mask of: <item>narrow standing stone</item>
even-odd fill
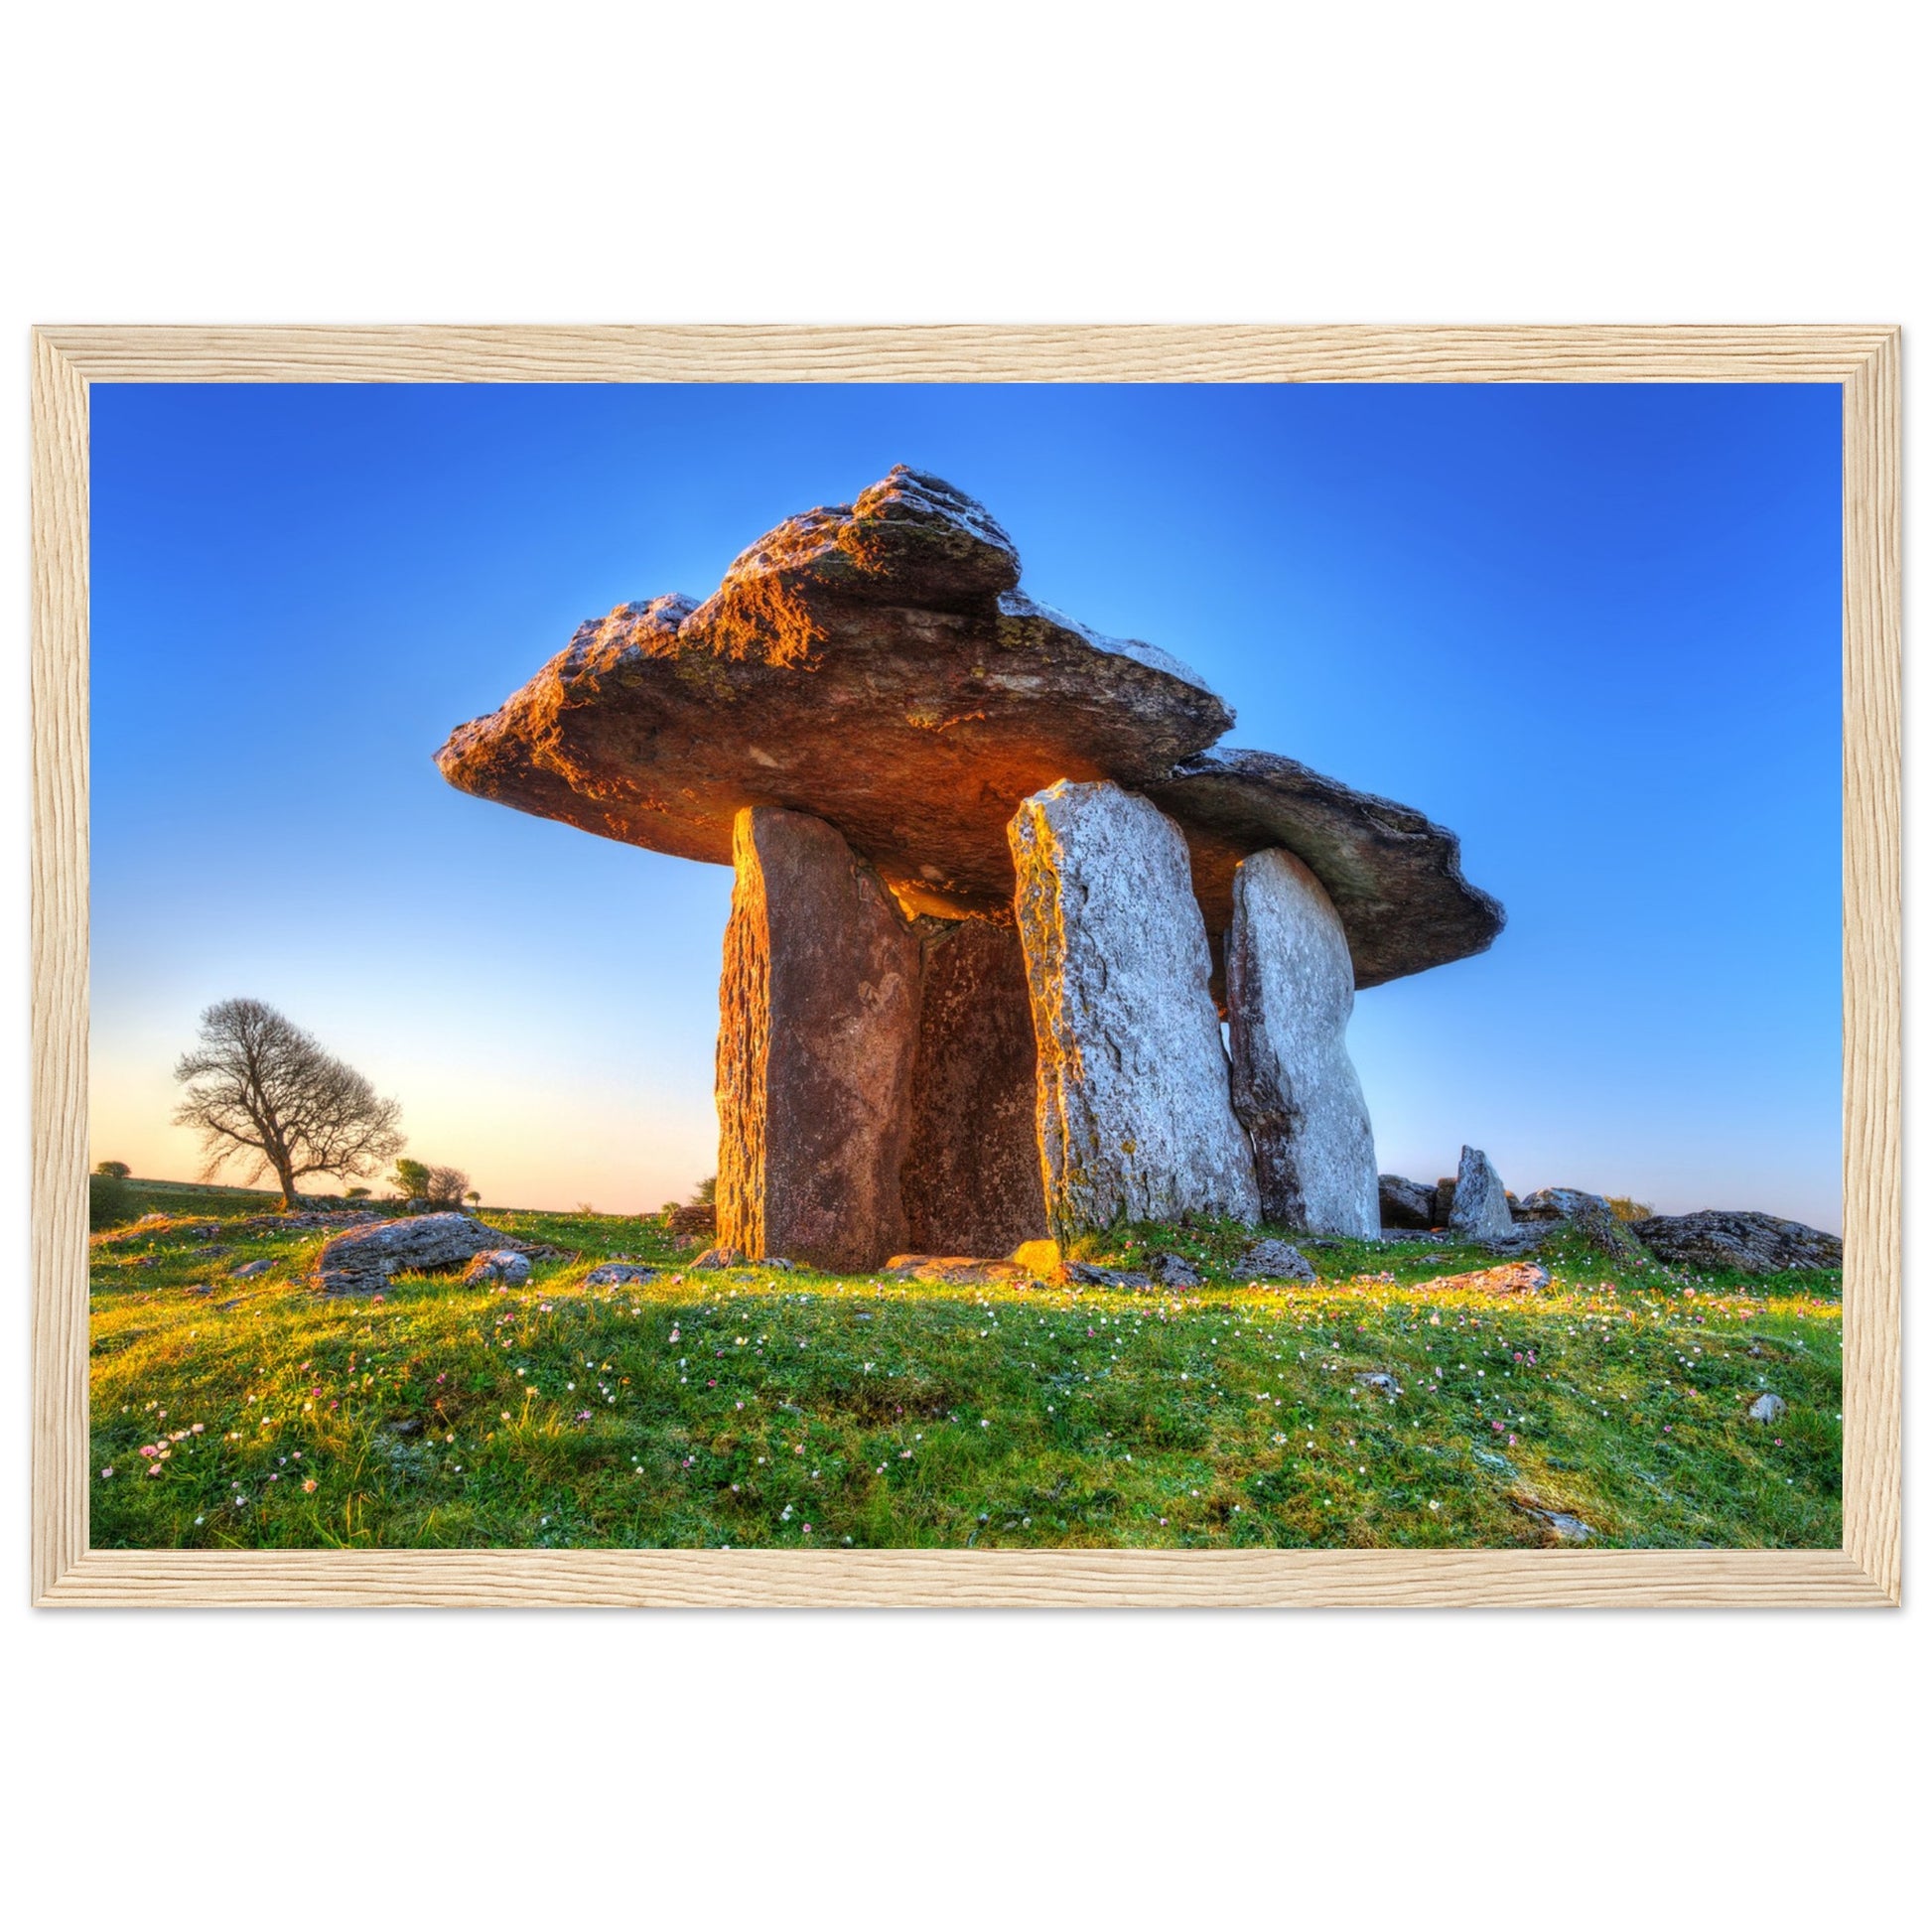
[[[910,1142],[900,1178],[910,1246],[916,1252],[946,1256],[1000,1257],[1047,1233],[1038,1151],[1035,1133],[1035,1052],[1024,955],[1015,930],[973,919],[949,924],[928,921],[924,947],[919,1040],[912,1085]]]
[[[1503,1184],[1484,1152],[1463,1146],[1447,1223],[1451,1230],[1472,1240],[1488,1241],[1508,1237],[1514,1229]]]
[[[1380,1235],[1380,1216],[1372,1129],[1359,1080],[1347,1052],[1345,1035],[1353,1001],[1353,970],[1346,935],[1324,889],[1304,862],[1279,847],[1247,857],[1234,873],[1232,922],[1226,948],[1233,1108],[1252,1144],[1263,1218],[1290,1227],[1370,1240]]]
[[[1017,871],[1016,913],[1027,966],[1037,1054],[1036,1118],[1049,1230],[1059,1242],[1123,1219],[1172,1221],[1187,1213],[1223,1214],[1254,1223],[1260,1208],[1251,1151],[1231,1107],[1227,1060],[1209,988],[1209,955],[1203,922],[1191,890],[1186,847],[1177,829],[1150,802],[1106,782],[1062,781],[1024,800],[1008,829]]]
[[[920,944],[878,878],[831,825],[809,815],[760,806],[740,809],[734,827],[735,884],[721,981],[716,1089],[721,1128],[717,1241],[756,1259],[775,1254],[830,1269],[870,1269],[906,1246],[898,1176],[906,1146],[911,1073],[918,1034]]]

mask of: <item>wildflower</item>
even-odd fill
[[[110,1465],[102,1468],[100,1474],[102,1479],[111,1479],[114,1474],[114,1468]]]

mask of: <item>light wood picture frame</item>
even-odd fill
[[[1901,1587],[1900,668],[1899,331],[1889,327],[825,327],[327,328],[48,327],[33,337],[33,1461],[32,1593],[44,1605],[1116,1605],[1879,1606],[1899,1603]],[[723,382],[1830,383],[1842,388],[1844,586],[1844,1541],[1839,1550],[1323,1550],[1252,1552],[1049,1552],[574,1550],[142,1552],[89,1549],[87,1207],[89,627],[88,612],[89,393],[94,383]]]

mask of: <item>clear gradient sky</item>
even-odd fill
[[[469,1169],[489,1203],[653,1208],[715,1169],[714,1004],[730,873],[628,848],[455,793],[430,761],[451,726],[496,706],[594,614],[668,590],[705,596],[738,550],[789,513],[850,497],[898,461],[937,473],[987,502],[1021,549],[1025,589],[1104,631],[1146,638],[1200,668],[1239,714],[1227,743],[1272,749],[1424,810],[1462,835],[1465,873],[1504,901],[1510,923],[1489,953],[1360,995],[1351,1034],[1385,1170],[1431,1180],[1475,1143],[1519,1191],[1554,1182],[1640,1196],[1666,1211],[1750,1206],[1840,1228],[1840,400],[1835,386],[356,387],[237,385],[93,388],[92,1152],[154,1176],[197,1173],[193,1138],[170,1125],[173,1065],[205,1005],[235,993],[271,1000],[401,1101],[412,1154]]]

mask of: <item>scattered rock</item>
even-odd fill
[[[581,626],[569,646],[496,713],[459,728],[437,756],[444,777],[461,789],[663,853],[730,864],[735,814],[748,805],[792,802],[831,822],[915,914],[1006,917],[1014,885],[1005,827],[1023,798],[1071,773],[1155,780],[1228,730],[1233,714],[1185,665],[1143,643],[1105,638],[1021,594],[1015,546],[985,508],[941,480],[899,467],[849,504],[807,511],[766,534],[737,559],[704,605],[677,596],[626,605]]]
[[[639,1285],[656,1280],[659,1270],[626,1262],[607,1262],[593,1268],[582,1278],[583,1286],[611,1286]]]
[[[1758,1396],[1747,1411],[1747,1420],[1763,1424],[1772,1424],[1781,1420],[1787,1412],[1788,1405],[1784,1399],[1774,1393],[1767,1391]]]
[[[908,1244],[898,1174],[906,1153],[911,1076],[919,1030],[920,944],[877,875],[829,824],[808,814],[760,806],[744,809],[737,820],[736,875],[721,985],[716,1086],[721,1128],[717,1200],[719,1243],[756,1259],[769,1252],[790,1253],[827,1270],[869,1270]]]
[[[1548,1227],[1565,1224],[1580,1233],[1591,1247],[1613,1259],[1626,1262],[1646,1260],[1645,1252],[1603,1197],[1579,1189],[1558,1187],[1539,1190],[1522,1201],[1519,1234],[1524,1225]]]
[[[372,1293],[384,1289],[395,1274],[410,1272],[446,1273],[464,1267],[479,1254],[501,1249],[521,1252],[521,1244],[469,1214],[452,1211],[376,1222],[340,1233],[324,1245],[315,1263],[314,1280],[321,1293],[333,1295]]]
[[[1548,1287],[1551,1278],[1547,1270],[1535,1263],[1518,1262],[1492,1268],[1433,1279],[1418,1285],[1417,1292],[1466,1292],[1488,1295],[1507,1295],[1533,1292]]]
[[[1584,1520],[1572,1513],[1516,1500],[1515,1506],[1526,1515],[1539,1522],[1561,1542],[1585,1542],[1592,1537],[1593,1531]]]
[[[1474,1241],[1493,1241],[1510,1237],[1513,1227],[1503,1186],[1485,1153],[1464,1145],[1461,1153],[1447,1224],[1452,1230]]]
[[[890,1278],[951,1286],[971,1286],[1024,1281],[1031,1278],[1032,1271],[1012,1260],[906,1253],[890,1258],[884,1271]]]
[[[1239,1280],[1292,1280],[1311,1282],[1317,1279],[1317,1270],[1296,1246],[1276,1238],[1263,1238],[1250,1243],[1234,1261],[1231,1272]]]
[[[273,1258],[264,1258],[241,1264],[230,1270],[230,1279],[241,1279],[255,1277],[271,1271],[278,1265]]]
[[[497,1282],[514,1285],[527,1281],[531,1271],[530,1259],[522,1253],[506,1249],[491,1249],[476,1255],[465,1270],[462,1278],[465,1283]]]
[[[1372,1129],[1360,1083],[1347,1051],[1346,1031],[1353,1006],[1354,980],[1346,936],[1326,892],[1308,866],[1285,849],[1275,848],[1248,856],[1234,872],[1232,923],[1226,938],[1226,987],[1233,1107],[1251,1145],[1262,1215],[1266,1220],[1322,1233],[1374,1239],[1380,1228]]]
[[[922,920],[922,985],[907,1152],[899,1175],[909,1246],[932,1255],[1003,1255],[1047,1232],[1035,1119],[1036,1055],[1024,953],[1015,929],[976,919],[956,923]]]
[[[727,1245],[718,1245],[703,1251],[689,1265],[693,1270],[719,1270],[747,1266],[747,1257],[740,1249]]]
[[[1435,1188],[1398,1175],[1384,1174],[1378,1176],[1378,1200],[1381,1226],[1386,1229],[1427,1231],[1442,1224],[1435,1219]]]
[[[1403,1391],[1396,1377],[1387,1371],[1365,1371],[1357,1374],[1354,1378],[1357,1384],[1393,1399],[1400,1397]]]
[[[1144,1289],[1153,1285],[1149,1274],[1137,1271],[1115,1269],[1084,1262],[1067,1262],[1062,1264],[1059,1272],[1062,1280],[1068,1283],[1116,1289]]]
[[[665,1223],[667,1231],[675,1237],[697,1236],[714,1236],[717,1230],[717,1210],[714,1202],[690,1202],[678,1206],[672,1210]]]
[[[1189,1289],[1201,1286],[1203,1278],[1191,1262],[1181,1256],[1170,1253],[1161,1253],[1150,1258],[1147,1272],[1153,1283],[1169,1288]]]
[[[198,1284],[187,1285],[182,1291],[186,1295],[201,1297],[208,1296],[214,1292],[211,1284]]]
[[[1656,1256],[1670,1264],[1711,1271],[1731,1271],[1762,1275],[1798,1270],[1840,1269],[1843,1265],[1843,1243],[1838,1237],[1793,1221],[1753,1211],[1706,1210],[1682,1216],[1657,1216],[1628,1224],[1629,1232]]]
[[[1025,800],[1010,829],[1019,882],[1015,907],[1026,960],[1038,1057],[1037,1123],[1048,1228],[1057,1240],[1127,1221],[1175,1221],[1192,1212],[1254,1222],[1260,1213],[1253,1159],[1230,1102],[1227,1058],[1208,985],[1208,950],[1179,833],[1152,804],[1109,783],[1060,782]]]

